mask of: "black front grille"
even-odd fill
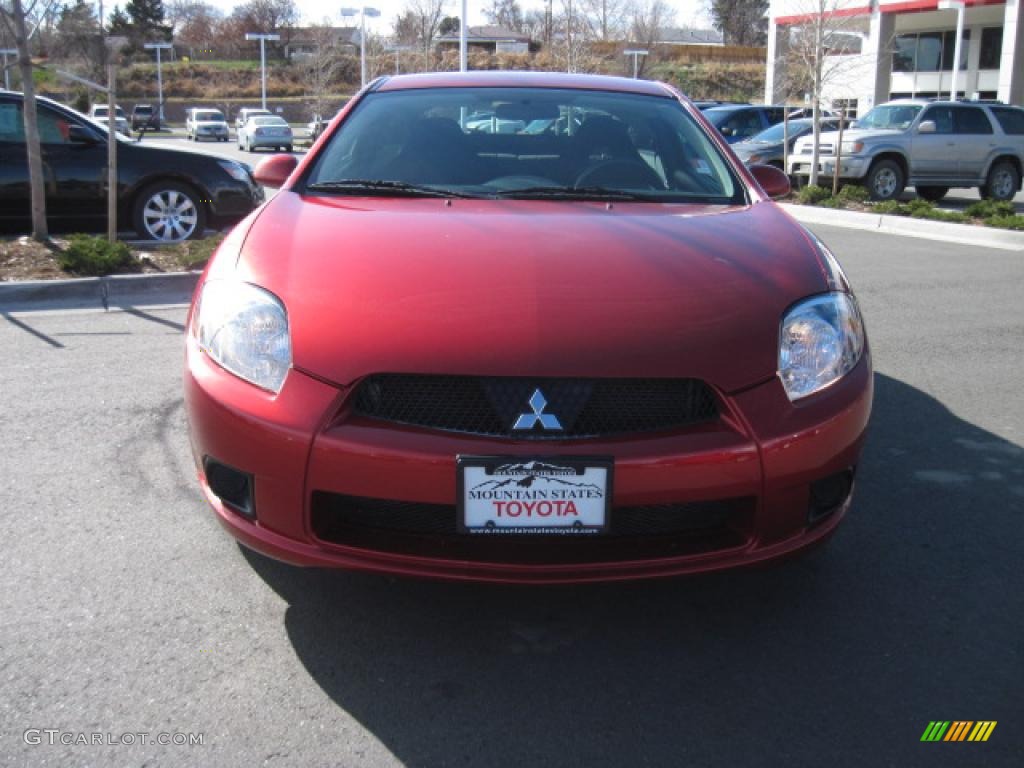
[[[585,438],[648,432],[675,430],[718,417],[717,399],[705,382],[692,379],[608,379],[485,377],[386,374],[370,376],[358,386],[353,412],[364,417],[440,430],[487,436],[538,439]],[[522,414],[531,419],[535,413],[529,402],[538,389],[547,403],[535,412],[557,418],[560,429],[544,429],[539,418],[529,430],[512,429]]]
[[[478,536],[458,533],[455,506],[355,497],[319,491],[312,493],[311,524],[317,538],[328,543],[407,554],[491,562],[594,562],[700,553],[744,545],[747,540],[755,501],[749,497],[702,502],[612,508],[607,534],[592,536]]]

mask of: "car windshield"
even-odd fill
[[[287,125],[286,121],[282,118],[274,116],[264,116],[252,118],[252,122],[256,125],[262,126],[267,125],[276,126]]]
[[[872,109],[863,117],[857,120],[857,128],[904,130],[908,128],[922,109],[921,105],[881,105]]]
[[[677,100],[657,96],[571,89],[469,87],[402,90],[367,94],[317,156],[305,180],[306,190],[328,194],[407,195],[449,193],[459,196],[537,199],[596,199],[671,202],[743,203],[746,192],[720,151]]]
[[[152,107],[148,106],[136,106],[133,110],[135,114],[146,115],[152,113]]]
[[[194,121],[219,122],[223,122],[225,119],[221,112],[214,110],[208,110],[206,111],[198,111],[193,114],[195,114]]]
[[[750,138],[748,141],[762,143],[773,143],[782,142],[785,138],[788,129],[788,137],[791,139],[809,132],[812,126],[812,120],[792,120],[788,122],[788,127],[783,123],[779,123],[770,127]],[[822,130],[828,130],[823,123]]]

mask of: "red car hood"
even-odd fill
[[[283,190],[254,221],[237,266],[242,278],[266,287],[284,301],[290,318],[295,366],[342,385],[368,374],[386,372],[550,376],[697,377],[730,392],[766,379],[776,371],[779,320],[784,310],[799,298],[827,290],[825,267],[800,227],[771,203],[732,208],[671,205],[472,200],[303,197]]]

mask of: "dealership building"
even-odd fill
[[[900,97],[949,97],[953,83],[953,61],[956,55],[958,17],[962,14],[962,33],[956,86],[958,98],[997,99],[1005,103],[1024,105],[1024,0],[867,0],[770,0],[766,92],[766,103],[801,102],[807,89],[806,66],[798,63],[819,26],[826,41],[825,75],[822,87],[823,105],[862,114],[876,104]]]

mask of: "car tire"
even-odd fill
[[[133,223],[136,233],[143,239],[165,242],[180,242],[201,237],[204,233],[207,216],[201,197],[192,187],[172,180],[166,180],[154,183],[146,187],[136,196],[133,208]]]
[[[915,190],[918,196],[930,202],[939,202],[948,192],[950,187],[942,186],[916,186]]]
[[[866,183],[871,199],[877,201],[887,201],[897,199],[902,193],[905,187],[905,177],[902,169],[897,162],[887,159],[882,159],[873,164],[867,176]]]
[[[1006,201],[1013,199],[1020,187],[1020,176],[1015,166],[1011,163],[1003,161],[995,163],[990,170],[985,183],[981,190],[982,197],[993,200]]]

